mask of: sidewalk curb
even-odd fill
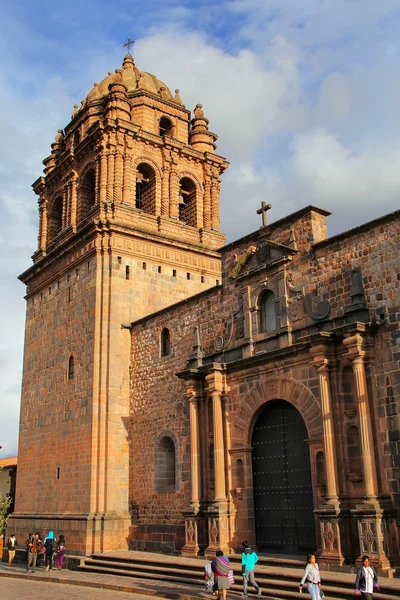
[[[52,576],[46,576],[34,574],[0,572],[0,577],[39,581],[44,582],[63,584],[102,589],[113,591],[118,591],[162,598],[166,598],[169,600],[205,600],[199,596],[188,595],[165,591],[149,590],[136,587],[126,587],[120,584],[105,583],[84,581],[72,579],[62,579]]]

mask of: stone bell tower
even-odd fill
[[[131,519],[128,508],[129,470],[128,448],[130,334],[126,324],[217,284],[222,276],[218,249],[226,240],[219,230],[219,202],[220,176],[227,167],[227,161],[215,153],[217,135],[210,132],[200,104],[196,106],[193,120],[176,90],[174,96],[154,75],[139,71],[129,53],[120,68],[95,85],[79,108],[75,106],[70,123],[57,134],[50,156],[44,160],[45,174],[32,185],[39,198],[38,250],[33,254],[33,265],[19,277],[28,288],[16,506],[9,525],[21,539],[30,531],[65,533],[70,551],[82,554],[125,547]]]

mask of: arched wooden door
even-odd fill
[[[252,457],[256,532],[257,545],[260,551],[296,554],[315,550],[316,542],[309,448],[306,440],[308,436],[306,427],[302,417],[295,407],[282,399],[267,404],[260,414],[256,422],[252,438],[253,453]]]

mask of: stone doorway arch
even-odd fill
[[[284,376],[254,380],[247,382],[247,391],[241,395],[237,409],[232,415],[232,419],[230,427],[231,437],[230,451],[234,473],[238,463],[243,464],[243,486],[238,484],[234,475],[235,486],[241,487],[239,496],[238,490],[234,489],[236,511],[236,522],[233,546],[239,549],[242,539],[248,539],[251,544],[257,544],[254,494],[252,453],[252,438],[257,419],[268,404],[278,400],[287,402],[297,410],[305,425],[307,441],[312,446],[320,446],[322,438],[322,424],[320,406],[319,402],[308,387],[292,377]],[[315,466],[312,461],[313,483],[315,483]],[[316,545],[320,545],[318,535]],[[316,498],[314,493],[314,503]]]
[[[316,550],[316,540],[313,495],[309,447],[307,443],[307,428],[298,410],[291,404],[283,400],[275,400],[265,404],[255,423],[252,436],[252,460],[255,525],[257,546],[260,551],[281,553],[292,555]]]

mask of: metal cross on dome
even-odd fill
[[[128,51],[129,55],[130,53],[130,47],[133,46],[136,41],[136,40],[130,38],[132,37],[128,36],[127,42],[123,44],[123,47],[127,47]]]
[[[266,227],[267,225],[267,216],[266,211],[270,210],[272,207],[272,205],[270,204],[266,204],[263,200],[261,203],[261,208],[257,210],[257,214],[261,214],[262,216],[262,227]]]

